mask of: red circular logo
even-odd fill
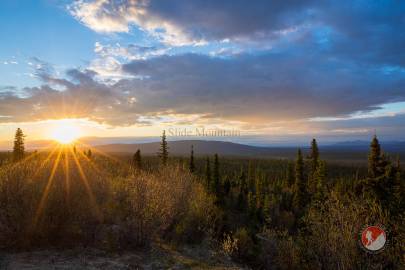
[[[387,240],[385,231],[380,227],[378,226],[368,226],[362,231],[361,236],[361,242],[364,248],[370,251],[378,251],[382,249],[385,245]]]

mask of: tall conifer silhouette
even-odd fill
[[[20,128],[17,128],[15,135],[14,141],[13,152],[13,160],[16,161],[20,160],[24,157],[25,151],[24,140],[25,136],[23,132]]]
[[[166,138],[165,130],[164,129],[161,139],[161,141],[159,153],[158,155],[160,159],[162,165],[167,165],[168,156],[169,154],[168,150],[168,146]]]
[[[191,173],[194,173],[195,171],[194,157],[194,153],[193,144],[191,147],[190,159],[189,164],[189,169]]]
[[[370,145],[370,152],[368,158],[368,176],[371,178],[375,178],[379,176],[383,173],[381,170],[381,163],[382,159],[381,154],[381,147],[376,135],[375,134]]]
[[[141,151],[140,152],[139,148],[133,156],[132,165],[135,170],[141,170],[142,168]]]
[[[304,178],[304,164],[301,149],[299,149],[297,153],[297,158],[295,166],[295,182],[294,193],[293,204],[294,210],[298,213],[300,213],[303,208],[305,207],[306,199],[306,184]]]

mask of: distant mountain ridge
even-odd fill
[[[295,159],[298,147],[294,146],[255,146],[237,143],[221,141],[195,140],[169,140],[168,143],[170,154],[176,156],[189,156],[192,144],[196,156],[203,156],[217,154],[224,156],[255,157],[260,158],[284,158]],[[103,152],[119,154],[130,154],[135,153],[139,148],[143,155],[156,155],[159,149],[160,144],[155,137],[153,142],[149,142],[153,138],[144,138],[137,143],[130,143],[135,140],[130,137],[126,137],[123,141],[127,143],[121,143],[117,137],[113,143],[106,144],[106,138],[95,139],[90,137],[81,139],[82,144],[78,143],[78,147],[86,148],[91,147]],[[329,145],[319,145],[322,158],[328,160],[351,160],[366,161],[370,142],[357,140],[358,141],[350,141],[340,142]],[[381,143],[384,152],[394,155],[399,154],[403,160],[405,157],[405,141],[388,141]],[[52,144],[52,141],[42,140],[32,141],[27,142],[27,149],[31,150],[36,149],[43,149]],[[1,148],[6,151],[11,151],[13,143],[9,142],[7,146]],[[309,150],[309,143],[301,148],[306,156]]]
[[[339,142],[332,145],[323,146],[326,148],[351,148],[356,151],[361,150],[368,150],[370,146],[370,142],[368,141],[357,140],[355,141],[349,141]],[[382,141],[380,143],[383,149],[384,150],[390,152],[395,151],[401,152],[405,151],[405,141]]]
[[[192,145],[197,156],[198,155],[209,155],[217,153],[223,155],[247,156],[256,155],[263,155],[268,154],[268,151],[273,148],[252,146],[248,145],[234,143],[230,142],[218,141],[190,140],[184,140],[180,141],[168,141],[169,150],[172,155],[188,155]],[[105,152],[128,153],[136,152],[139,148],[143,154],[156,154],[159,150],[160,142],[153,142],[149,143],[129,144],[111,144],[94,146],[99,150]]]
[[[195,155],[212,155],[216,153],[223,156],[261,157],[282,158],[295,158],[298,147],[269,147],[253,146],[229,142],[219,141],[189,140],[183,140],[181,141],[168,141],[169,151],[172,155],[186,156],[190,154],[191,145],[194,149]],[[366,160],[369,147],[369,142],[343,142],[332,145],[320,146],[321,155],[326,159],[337,159],[341,160],[349,158],[359,160]],[[159,150],[160,142],[153,142],[151,143],[127,144],[111,144],[94,146],[100,151],[114,153],[134,153],[139,149],[145,155],[155,155]],[[390,142],[388,143],[382,143],[383,151],[395,154],[400,154],[405,157],[405,142]],[[305,155],[309,150],[309,145],[302,148]]]

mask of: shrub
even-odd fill
[[[74,156],[66,152],[52,155],[39,154],[34,158],[14,164],[8,164],[0,168],[0,242],[2,248],[25,248],[51,246],[95,245],[111,249],[147,245],[155,237],[164,237],[181,241],[187,239],[198,241],[204,238],[209,230],[210,220],[216,212],[212,199],[192,175],[179,167],[171,166],[155,172],[142,172],[134,176],[128,176],[128,166],[94,155],[91,161],[83,155]]]

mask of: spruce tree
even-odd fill
[[[326,166],[324,161],[319,161],[319,163],[314,175],[314,177],[316,184],[316,188],[314,196],[314,201],[316,201],[320,202],[324,199],[325,193],[325,189],[326,173]]]
[[[401,169],[400,159],[398,155],[397,159],[396,164],[396,182],[398,185],[399,190],[398,193],[402,195],[399,196],[404,199],[402,199],[405,204],[405,184],[403,180],[403,173]]]
[[[313,137],[311,144],[311,150],[310,154],[311,164],[311,173],[314,174],[317,168],[319,161],[319,151],[316,139],[314,138]]]
[[[254,192],[249,192],[247,197],[248,209],[248,213],[251,218],[254,217],[256,217],[256,199],[253,193]]]
[[[241,211],[242,211],[245,209],[246,205],[246,197],[248,193],[248,187],[247,185],[245,172],[242,169],[241,174],[239,177],[239,191],[237,199],[237,209]]]
[[[405,194],[403,188],[403,184],[401,178],[401,170],[399,157],[398,156],[395,166],[390,166],[392,165],[387,166],[386,171],[386,177],[389,179],[386,184],[387,185],[388,193],[389,197],[388,198],[389,208],[392,215],[396,215],[404,212],[404,203],[403,199]],[[389,172],[391,168],[392,172]]]
[[[293,186],[295,182],[294,170],[294,166],[293,162],[288,162],[286,173],[286,181],[287,179],[288,186]]]
[[[270,195],[268,194],[266,194],[264,198],[263,209],[263,218],[266,223],[270,223],[271,221],[271,204]]]
[[[90,160],[92,157],[92,152],[90,148],[87,153],[87,156]]]
[[[190,157],[189,168],[190,172],[193,173],[195,172],[194,155],[194,153],[193,146],[192,144],[191,149]]]
[[[211,175],[210,160],[208,156],[206,159],[206,168],[205,172],[206,182],[207,189],[211,189],[211,185],[212,179]]]
[[[141,170],[142,168],[141,151],[140,152],[139,148],[133,156],[132,163],[133,168],[136,170]]]
[[[212,187],[215,193],[218,195],[220,194],[220,186],[221,184],[219,162],[218,154],[215,154],[214,157],[214,163],[213,180],[213,187]]]
[[[368,176],[371,178],[375,178],[379,176],[383,173],[381,170],[381,160],[382,162],[381,153],[381,148],[378,140],[376,135],[375,135],[372,140],[371,144],[370,145],[370,152],[368,158]]]
[[[315,178],[315,174],[319,165],[320,160],[319,159],[319,151],[316,140],[314,138],[311,142],[311,148],[309,157],[310,159],[310,172],[308,176],[308,192],[313,195],[316,191],[317,181]]]
[[[25,153],[24,140],[25,136],[20,128],[17,128],[15,135],[13,151],[13,159],[14,161],[18,161],[22,159],[23,158]]]
[[[293,206],[296,213],[301,213],[304,208],[305,208],[306,200],[306,184],[304,178],[304,164],[301,149],[299,149],[297,153],[297,158],[295,168],[295,184],[294,191]]]
[[[160,159],[161,163],[163,166],[167,165],[168,155],[169,155],[168,150],[168,146],[166,138],[165,130],[164,129],[161,139],[160,150],[158,155]]]
[[[229,177],[226,177],[225,181],[224,179],[224,195],[227,196],[228,196],[231,190],[231,183]]]
[[[255,182],[255,169],[252,161],[249,161],[248,167],[248,171],[247,176],[248,186],[249,190],[254,190]]]
[[[247,184],[245,172],[242,169],[241,174],[239,177],[240,192],[245,195],[247,195],[248,191],[248,186]]]

